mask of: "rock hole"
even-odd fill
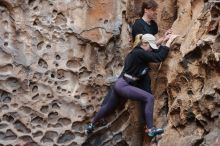
[[[58,55],[56,55],[56,60],[60,60],[62,58]]]
[[[1,132],[0,130],[0,139],[2,140],[5,136],[4,132]],[[0,142],[0,146],[3,146],[5,145],[2,145]]]
[[[41,73],[37,72],[35,72],[33,76],[34,81],[35,80],[37,80],[41,79],[42,75]]]
[[[46,77],[50,72],[51,71],[46,71],[48,72],[45,72]]]
[[[48,67],[48,65],[46,61],[45,61],[41,58],[40,60],[39,58],[38,65],[41,67],[47,69]]]
[[[67,23],[67,20],[63,14],[64,13],[58,13],[56,18],[55,19],[55,23],[59,25],[63,25]]]
[[[51,74],[51,78],[55,78],[55,76],[52,72]]]
[[[53,103],[52,106],[53,109],[60,109],[60,107],[57,103]]]
[[[88,93],[81,93],[81,97],[85,97],[88,96]]]
[[[14,120],[13,116],[5,114],[4,113],[2,120],[5,121],[9,122],[9,123],[14,121]]]
[[[49,44],[47,44],[46,47],[47,49],[51,49],[51,45]]]
[[[60,79],[64,78],[64,71],[62,70],[58,70],[57,73],[57,78]]]
[[[11,130],[9,128],[6,132],[4,137],[3,140],[15,140],[17,137],[17,135]]]
[[[124,15],[126,15],[126,10],[123,10],[122,13]]]
[[[91,74],[91,72],[90,71],[86,71],[84,72],[80,72],[79,75],[80,77],[78,78],[83,79],[87,78],[88,79]]]
[[[51,137],[46,137],[44,136],[40,141],[43,143],[54,143],[53,139],[49,138]]]
[[[193,91],[192,90],[188,90],[187,93],[189,95],[194,95]]]
[[[48,95],[47,93],[47,98],[53,98],[54,96],[53,95],[49,93]]]
[[[10,33],[6,32],[4,34],[5,39],[8,39],[9,38],[9,34]]]
[[[36,26],[40,24],[40,21],[37,17],[33,22],[33,26]]]
[[[42,142],[45,142],[43,143],[48,142],[53,142],[53,139],[57,137],[58,137],[58,133],[54,131],[47,131],[42,139]]]
[[[72,125],[72,130],[77,131],[83,131],[84,127],[83,129],[82,123],[78,122],[74,122]]]
[[[94,107],[91,105],[90,105],[86,107],[86,111],[92,113],[94,111]]]
[[[50,124],[48,124],[48,128],[52,127],[55,128],[61,128],[63,126],[59,123],[54,124],[56,125]]]
[[[80,96],[79,95],[75,95],[74,98],[79,99],[80,99]]]
[[[52,84],[53,83],[50,79],[48,82],[48,84]]]
[[[62,92],[66,92],[67,90],[66,89],[62,89]]]
[[[36,100],[39,99],[39,93],[36,94],[36,95],[32,97],[32,100]]]
[[[197,60],[202,57],[202,52],[201,48],[198,47],[196,48],[192,51],[185,55],[183,60],[188,60],[191,61],[189,60],[193,61]]]
[[[76,68],[80,66],[80,64],[76,61],[72,60],[68,60],[70,61],[67,61],[66,66],[69,68]]]
[[[17,108],[18,106],[18,104],[16,103],[14,103],[10,105],[14,108]]]
[[[4,24],[2,25],[8,26],[8,21],[6,20],[2,22]]]
[[[0,129],[4,129],[8,127],[9,126],[5,123],[0,123]]]
[[[182,106],[182,100],[181,99],[177,99],[177,102],[179,106]]]
[[[54,15],[58,13],[58,11],[54,9],[52,12],[53,14]]]
[[[32,124],[41,125],[45,122],[44,121],[42,117],[37,116],[35,117],[31,120],[31,122]]]
[[[103,77],[103,75],[99,74],[98,73],[97,78],[102,79]]]
[[[32,91],[34,93],[36,93],[38,90],[38,86],[33,86]]]
[[[67,118],[61,118],[57,121],[60,123],[65,126],[71,124],[71,120]]]
[[[41,146],[39,144],[33,141],[34,142],[29,142],[24,145],[25,146]]]
[[[30,114],[32,110],[31,108],[26,106],[23,106],[19,108],[20,110],[27,114]]]
[[[34,4],[32,3],[36,0],[28,0],[28,5]]]
[[[63,143],[69,142],[70,141],[74,139],[75,137],[73,133],[71,131],[67,130],[68,131],[64,131],[66,132],[60,136],[57,141],[58,144]]]
[[[43,41],[39,42],[37,45],[37,49],[40,50],[41,50],[44,43]]]
[[[17,120],[16,122],[15,120],[14,126],[17,131],[24,133],[29,133],[32,131],[30,129],[25,126],[26,125],[21,122],[22,121]]]
[[[25,135],[18,138],[25,142],[29,142],[28,143],[30,142],[34,142],[33,141],[32,137],[28,135]]]
[[[107,24],[108,22],[108,20],[104,20],[104,24]]]
[[[33,137],[38,137],[43,135],[43,132],[42,131],[38,131],[34,133],[32,133]]]
[[[202,143],[204,140],[204,138],[199,138],[201,139],[196,139],[192,144],[191,146],[198,146],[202,145]]]
[[[8,95],[10,94],[4,91],[3,90],[0,98],[0,100],[5,103],[10,103],[11,101],[11,97]]]
[[[42,106],[40,110],[41,112],[46,113],[48,112],[49,108],[47,105],[46,106]]]
[[[9,106],[5,104],[5,105],[2,106],[2,110],[8,110],[9,108]]]
[[[57,90],[61,90],[61,87],[59,86],[57,86]]]
[[[8,46],[8,42],[4,42],[4,46],[8,47],[6,46]]]
[[[76,142],[72,142],[72,143],[67,146],[79,146]]]
[[[213,35],[217,35],[218,33],[218,27],[219,27],[218,23],[217,23],[214,21],[211,22],[212,27],[215,27],[213,28],[207,33]],[[213,23],[215,24],[212,24]]]
[[[36,6],[32,9],[35,11],[38,11],[38,9],[39,11],[38,6]]]
[[[52,122],[56,121],[59,117],[57,112],[52,112],[48,114],[48,120],[52,121]]]
[[[170,116],[171,115],[179,114],[181,110],[180,111],[180,107],[175,107],[177,108],[171,108],[170,112]]]
[[[188,122],[194,122],[195,120],[195,114],[191,111],[188,112],[187,110],[186,118]]]
[[[213,101],[215,97],[210,95],[206,95],[205,98],[206,101]]]
[[[17,88],[21,85],[20,84],[17,78],[13,77],[11,77],[6,80],[8,85],[13,88]],[[12,68],[13,68],[13,67],[12,66]]]

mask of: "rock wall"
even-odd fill
[[[172,27],[174,32],[180,35],[174,42],[168,58],[162,65],[152,64],[152,87],[156,99],[155,108],[155,125],[164,127],[166,131],[163,135],[152,140],[148,138],[143,139],[143,130],[137,111],[138,103],[128,102],[123,109],[119,109],[107,118],[107,125],[99,127],[94,134],[87,136],[83,133],[85,126],[99,108],[101,103],[111,84],[121,71],[124,58],[130,48],[129,24],[133,22],[137,16],[140,9],[141,0],[99,0],[93,1],[87,0],[0,0],[0,7],[0,54],[1,58],[0,69],[0,145],[33,146],[53,146],[57,145],[74,146],[84,145],[95,146],[103,145],[108,146],[114,145],[121,146],[139,146],[147,144],[165,146],[175,146],[220,145],[220,136],[219,118],[220,109],[220,80],[219,69],[220,39],[219,35],[220,25],[219,21],[220,5],[219,1],[205,0],[188,0],[184,1],[178,0],[157,0],[159,4],[158,23],[161,35],[167,29]]]

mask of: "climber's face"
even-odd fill
[[[145,9],[145,13],[147,17],[151,20],[155,20],[157,16],[157,8],[153,8],[149,9]]]

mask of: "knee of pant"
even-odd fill
[[[120,85],[116,82],[113,88],[113,90],[117,91],[115,92],[121,92],[118,90],[122,89],[118,86]]]
[[[153,103],[155,99],[154,100],[154,96],[149,96],[148,98],[148,102],[149,102]]]

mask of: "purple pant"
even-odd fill
[[[93,120],[93,124],[106,116],[106,114],[110,112],[116,108],[117,106],[117,105],[121,99],[119,98],[124,98],[124,100],[129,99],[136,100],[140,101],[144,103],[144,109],[145,117],[147,128],[152,128],[153,126],[153,118],[154,100],[154,96],[151,94],[139,88],[133,86],[127,83],[123,78],[119,78],[115,84],[113,92],[110,98],[106,104],[101,107],[101,108],[96,115]]]

